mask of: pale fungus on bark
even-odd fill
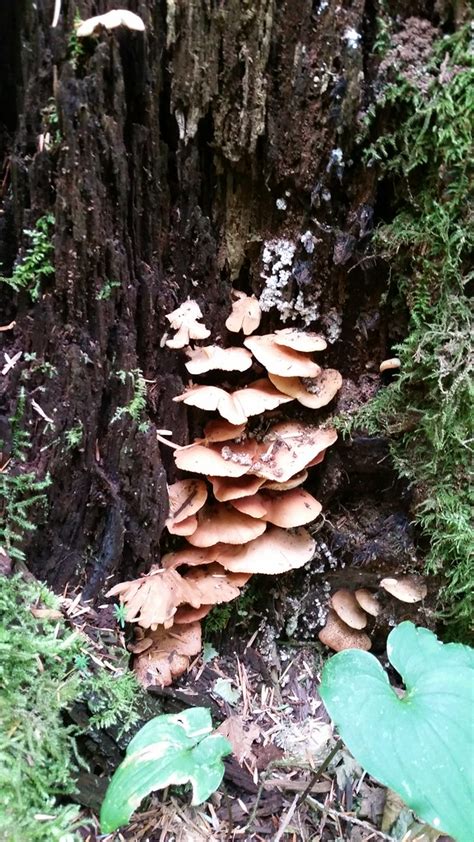
[[[260,364],[270,373],[286,377],[317,377],[322,369],[308,356],[282,344],[277,344],[274,334],[260,336],[254,336],[247,338],[244,342],[245,346],[249,349]]]
[[[325,627],[319,632],[318,636],[320,641],[329,648],[337,652],[353,648],[369,651],[371,647],[371,641],[367,634],[361,631],[351,628],[343,622],[333,609],[329,609]]]
[[[210,332],[203,324],[199,324],[199,320],[203,318],[200,308],[196,301],[189,299],[178,308],[165,317],[170,322],[171,328],[176,332],[175,337],[166,341],[166,346],[172,349],[181,349],[189,345],[191,340],[199,340],[206,339],[210,336]]]
[[[189,362],[185,363],[186,368],[191,375],[200,375],[212,370],[233,371],[243,372],[249,369],[252,365],[252,356],[250,352],[245,349],[238,347],[223,348],[216,345],[211,345],[193,349],[191,348],[186,349],[186,354],[189,358]]]
[[[122,26],[131,30],[144,32],[145,25],[142,19],[136,14],[130,11],[123,9],[114,9],[104,14],[92,17],[80,22],[76,29],[76,34],[78,38],[90,37],[102,27],[109,30]],[[57,19],[55,24],[53,20],[53,26],[57,24]]]
[[[274,409],[282,404],[290,402],[292,398],[279,392],[267,379],[261,379],[244,388],[230,393],[220,387],[203,385],[195,385],[188,388],[183,394],[172,399],[176,402],[183,402],[188,405],[197,407],[204,410],[216,411],[232,425],[239,425],[246,422],[250,416],[262,414],[264,411]]]
[[[397,578],[385,578],[381,580],[380,585],[385,591],[400,601],[413,604],[421,601],[427,596],[427,588],[422,577],[407,575]]]
[[[367,617],[358,602],[353,592],[343,588],[334,593],[331,598],[331,604],[333,609],[340,619],[349,627],[359,630],[364,628],[367,624]]]
[[[232,292],[235,299],[232,305],[232,311],[225,323],[226,328],[231,332],[237,333],[241,331],[247,336],[253,333],[259,326],[261,319],[261,310],[258,300],[253,296],[249,296],[242,292],[234,289]]]

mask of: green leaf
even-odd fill
[[[435,828],[452,836],[459,842],[473,842],[474,808],[474,649],[458,644],[443,644],[427,629],[417,628],[410,622],[403,622],[389,634],[387,645],[388,658],[405,682],[407,693],[400,699],[391,686],[386,673],[373,655],[357,650],[347,650],[339,653],[328,661],[323,670],[320,694],[343,739],[354,756],[373,777],[399,794],[419,817]]]
[[[238,701],[241,694],[240,688],[235,689],[232,687],[232,683],[230,679],[218,678],[212,688],[213,692],[231,705],[235,705]]]
[[[197,805],[206,800],[220,785],[224,772],[222,757],[232,752],[231,744],[221,735],[212,731],[212,723],[209,710],[202,708],[193,708],[174,715],[163,715],[150,720],[129,743],[125,758],[114,774],[107,790],[100,814],[101,833],[110,833],[128,822],[131,815],[148,793],[172,784],[176,785],[191,782],[193,790],[192,804]]]

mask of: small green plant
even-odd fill
[[[50,137],[49,144],[51,146],[59,146],[62,139],[59,124],[59,118],[55,98],[49,98],[47,106],[42,109],[43,122]]]
[[[79,63],[85,52],[83,41],[77,36],[77,29],[82,20],[79,14],[76,13],[74,20],[74,25],[68,40],[68,58],[71,63],[74,70],[76,70]]]
[[[125,627],[127,611],[127,607],[122,604],[114,604],[113,610],[115,619],[116,619],[119,625],[122,629]]]
[[[114,289],[118,288],[122,285],[119,281],[106,279],[102,287],[97,294],[96,297],[97,300],[109,300],[112,294]]]
[[[0,547],[13,559],[24,560],[24,553],[21,546],[25,533],[34,531],[38,525],[31,519],[31,510],[35,507],[43,507],[46,502],[45,490],[51,483],[49,475],[40,480],[35,471],[25,471],[22,463],[26,461],[26,452],[31,446],[29,433],[24,429],[24,419],[26,408],[26,391],[21,386],[14,415],[10,418],[11,430],[11,459],[7,469],[0,473]]]
[[[18,293],[22,290],[28,290],[33,301],[37,301],[40,295],[41,285],[42,280],[54,273],[54,266],[52,262],[54,251],[53,237],[54,227],[54,214],[47,214],[38,219],[33,229],[25,229],[23,233],[31,240],[30,245],[26,250],[22,259],[15,266],[11,277],[0,276],[0,281],[9,285]]]
[[[133,389],[133,396],[130,402],[126,406],[118,407],[112,419],[112,424],[120,419],[124,414],[128,414],[135,421],[140,422],[146,409],[147,401],[147,384],[141,369],[135,369],[128,372],[121,370],[116,373],[122,383],[125,384],[128,378],[131,380]],[[146,429],[146,423],[140,424],[140,428]]]
[[[71,428],[65,431],[66,449],[71,450],[81,445],[83,439],[84,429],[82,422],[79,422],[78,424]]]
[[[359,650],[346,650],[329,659],[323,669],[320,695],[341,736],[356,759],[373,777],[399,794],[418,816],[439,831],[443,831],[459,842],[472,842],[472,807],[474,795],[474,724],[472,715],[474,708],[474,649],[460,644],[443,644],[427,629],[417,628],[410,622],[403,622],[388,635],[387,652],[390,662],[403,679],[407,689],[401,698],[395,693],[383,668],[373,655]]]
[[[115,772],[109,785],[100,813],[101,833],[111,833],[128,822],[131,815],[145,797],[153,791],[171,785],[192,784],[193,794],[192,805],[202,804],[220,786],[224,773],[223,757],[231,753],[232,747],[225,737],[212,730],[212,723],[209,711],[205,708],[187,709],[179,714],[158,716],[148,722],[135,736],[129,744],[124,761]]]

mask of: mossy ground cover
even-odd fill
[[[57,599],[43,584],[26,582],[19,576],[0,578],[0,829],[1,842],[68,842],[77,838],[75,832],[79,810],[73,799],[76,772],[84,761],[78,756],[75,739],[79,733],[67,715],[68,708],[79,701],[85,702],[90,713],[90,730],[117,724],[122,731],[137,723],[139,691],[132,673],[109,675],[105,666],[94,671],[94,662],[88,640],[81,632],[72,630],[60,616]]]
[[[404,340],[393,349],[401,359],[401,371],[389,386],[381,389],[373,401],[347,421],[346,428],[363,427],[370,432],[383,431],[389,436],[396,469],[416,487],[416,517],[429,543],[426,564],[427,572],[443,572],[446,584],[440,596],[440,609],[451,627],[449,634],[467,640],[474,607],[474,532],[472,526],[472,496],[469,480],[472,451],[473,346],[472,341],[472,311],[467,287],[474,277],[469,264],[474,238],[472,223],[474,68],[468,27],[436,43],[429,71],[430,81],[425,92],[412,85],[401,76],[388,86],[370,116],[370,131],[374,137],[380,125],[392,127],[380,134],[367,152],[367,163],[378,167],[385,184],[394,192],[396,211],[392,220],[377,229],[374,248],[390,267],[390,288],[387,297],[395,308],[409,307],[409,330]]]

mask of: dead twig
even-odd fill
[[[393,842],[393,838],[390,836],[378,830],[368,823],[359,819],[353,815],[348,813],[330,808],[309,796],[307,796],[306,799],[308,805],[337,821],[342,820],[358,826],[368,831],[379,838],[386,840],[389,842]]]

